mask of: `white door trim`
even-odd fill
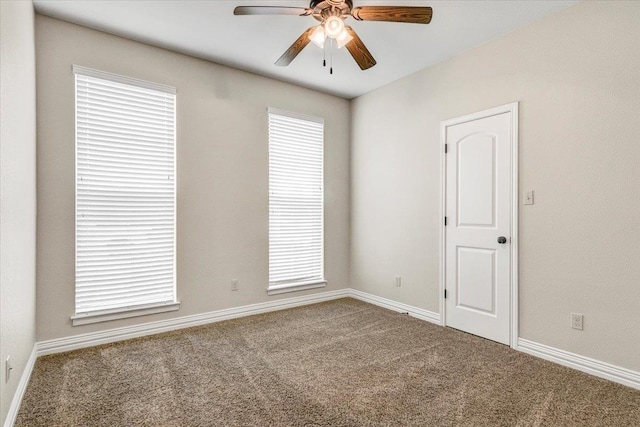
[[[510,290],[510,348],[518,349],[518,333],[519,329],[518,322],[518,243],[518,216],[519,196],[518,173],[518,101],[508,104],[471,114],[451,119],[441,122],[440,133],[440,169],[441,173],[440,216],[440,224],[439,231],[440,243],[439,254],[440,262],[439,285],[439,300],[440,322],[442,326],[446,326],[446,307],[444,299],[445,279],[445,231],[444,220],[446,204],[446,159],[445,155],[446,129],[451,126],[504,113],[511,113],[512,123],[512,139],[511,156],[512,192],[511,223],[510,252],[511,257],[510,270],[511,285]]]

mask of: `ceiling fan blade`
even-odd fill
[[[234,9],[234,15],[287,15],[306,16],[312,14],[312,9],[306,8],[291,7],[271,6],[239,6]]]
[[[393,6],[364,6],[354,8],[351,13],[356,20],[369,21],[382,21],[393,22],[416,23],[427,24],[431,21],[433,12],[431,7],[415,7]]]
[[[347,49],[362,70],[365,70],[372,67],[377,64],[375,60],[360,38],[352,28],[346,25],[345,29],[353,38],[346,46]]]
[[[313,26],[308,29],[289,47],[275,63],[275,65],[280,66],[288,66],[304,48],[308,45],[310,41],[309,36],[316,27],[317,26]]]

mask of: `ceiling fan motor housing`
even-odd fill
[[[329,16],[339,16],[343,18],[351,15],[350,14],[353,6],[352,0],[310,0],[310,8],[313,9],[312,15],[316,19],[321,22]]]

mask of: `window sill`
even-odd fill
[[[328,282],[325,280],[315,280],[317,281],[300,282],[290,283],[278,285],[270,286],[267,290],[267,295],[274,295],[305,290],[317,288],[326,287]]]
[[[174,302],[172,303],[165,303],[148,305],[112,310],[108,310],[85,314],[75,315],[71,317],[72,323],[73,326],[77,326],[126,318],[179,310],[180,302]]]

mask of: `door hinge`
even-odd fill
[[[444,220],[444,224],[446,227],[447,223],[447,218],[445,215]]]
[[[445,155],[448,151],[448,144],[444,144],[444,149]]]
[[[444,293],[444,298],[447,299],[447,291],[445,288]]]

